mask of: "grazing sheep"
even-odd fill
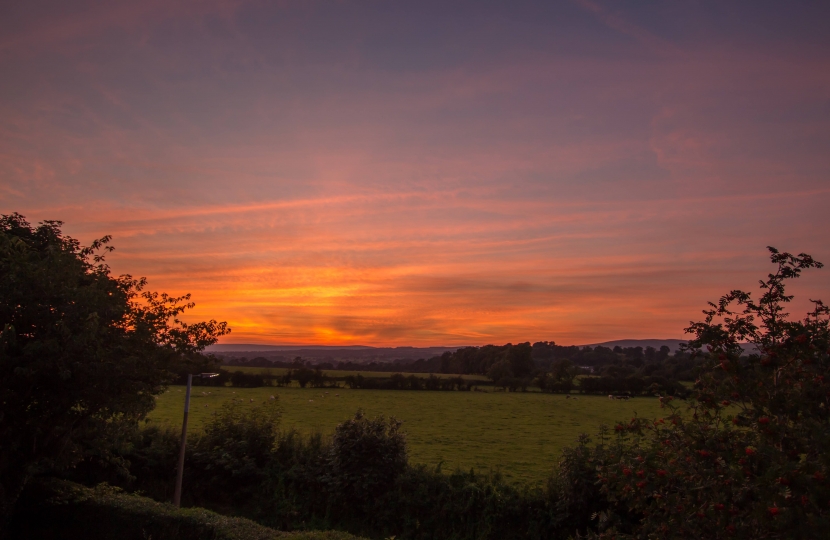
[[[315,400],[311,399],[310,398],[309,402],[313,402]]]
[[[271,395],[269,399],[271,400],[275,400],[276,399],[274,395]]]
[[[339,394],[335,394],[336,397],[339,397]]]
[[[610,399],[614,399],[614,396],[612,395],[608,395],[609,400]]]
[[[566,395],[565,397],[566,399],[570,399],[570,395]]]
[[[577,397],[573,397],[574,400],[578,400],[578,398]]]
[[[250,402],[254,402],[254,399],[250,399]]]

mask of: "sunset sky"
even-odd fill
[[[0,213],[21,212],[31,222],[62,219],[65,231],[85,244],[105,234],[113,234],[112,270],[149,278],[151,290],[192,294],[197,306],[187,318],[227,320],[234,331],[220,343],[411,345],[467,345],[546,340],[570,345],[626,338],[678,338],[709,301],[734,288],[754,290],[770,268],[765,245],[830,260],[830,2],[455,1],[71,1],[26,0],[0,6]],[[806,274],[794,289],[793,314],[803,316],[809,298],[830,300],[830,267]]]

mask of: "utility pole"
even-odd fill
[[[173,499],[173,503],[176,507],[180,507],[180,503],[182,490],[183,472],[185,458],[185,454],[189,408],[193,374],[187,374],[187,384],[185,398],[184,411],[181,440],[180,451],[178,462],[176,483],[174,495]],[[196,376],[203,378],[209,378],[218,376],[218,373],[203,373]]]

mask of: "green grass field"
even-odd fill
[[[651,398],[635,398],[628,401],[617,401],[598,396],[579,396],[578,400],[566,399],[564,395],[538,393],[395,391],[374,390],[275,388],[194,387],[191,402],[190,430],[197,430],[226,399],[241,399],[244,404],[252,407],[273,395],[278,396],[283,408],[283,427],[308,432],[331,433],[337,424],[349,418],[361,407],[370,416],[381,414],[401,419],[409,442],[410,462],[436,466],[443,461],[443,470],[474,468],[481,472],[499,470],[510,481],[537,482],[544,480],[558,462],[562,448],[573,444],[580,433],[594,434],[600,424],[630,419],[636,412],[640,417],[653,418],[662,416],[658,400]],[[149,415],[149,422],[181,426],[185,387],[173,386],[157,400],[157,408]]]

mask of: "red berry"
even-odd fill
[[[755,454],[757,452],[751,447],[746,447],[745,451],[746,455],[751,456]]]
[[[771,507],[769,508],[768,509],[769,513],[774,517],[780,513],[780,509],[776,507]]]
[[[656,472],[657,475],[661,477],[663,477],[666,475],[666,471],[662,469],[658,469]]]
[[[758,421],[761,424],[768,424],[770,420],[769,419],[768,417],[760,417]]]

